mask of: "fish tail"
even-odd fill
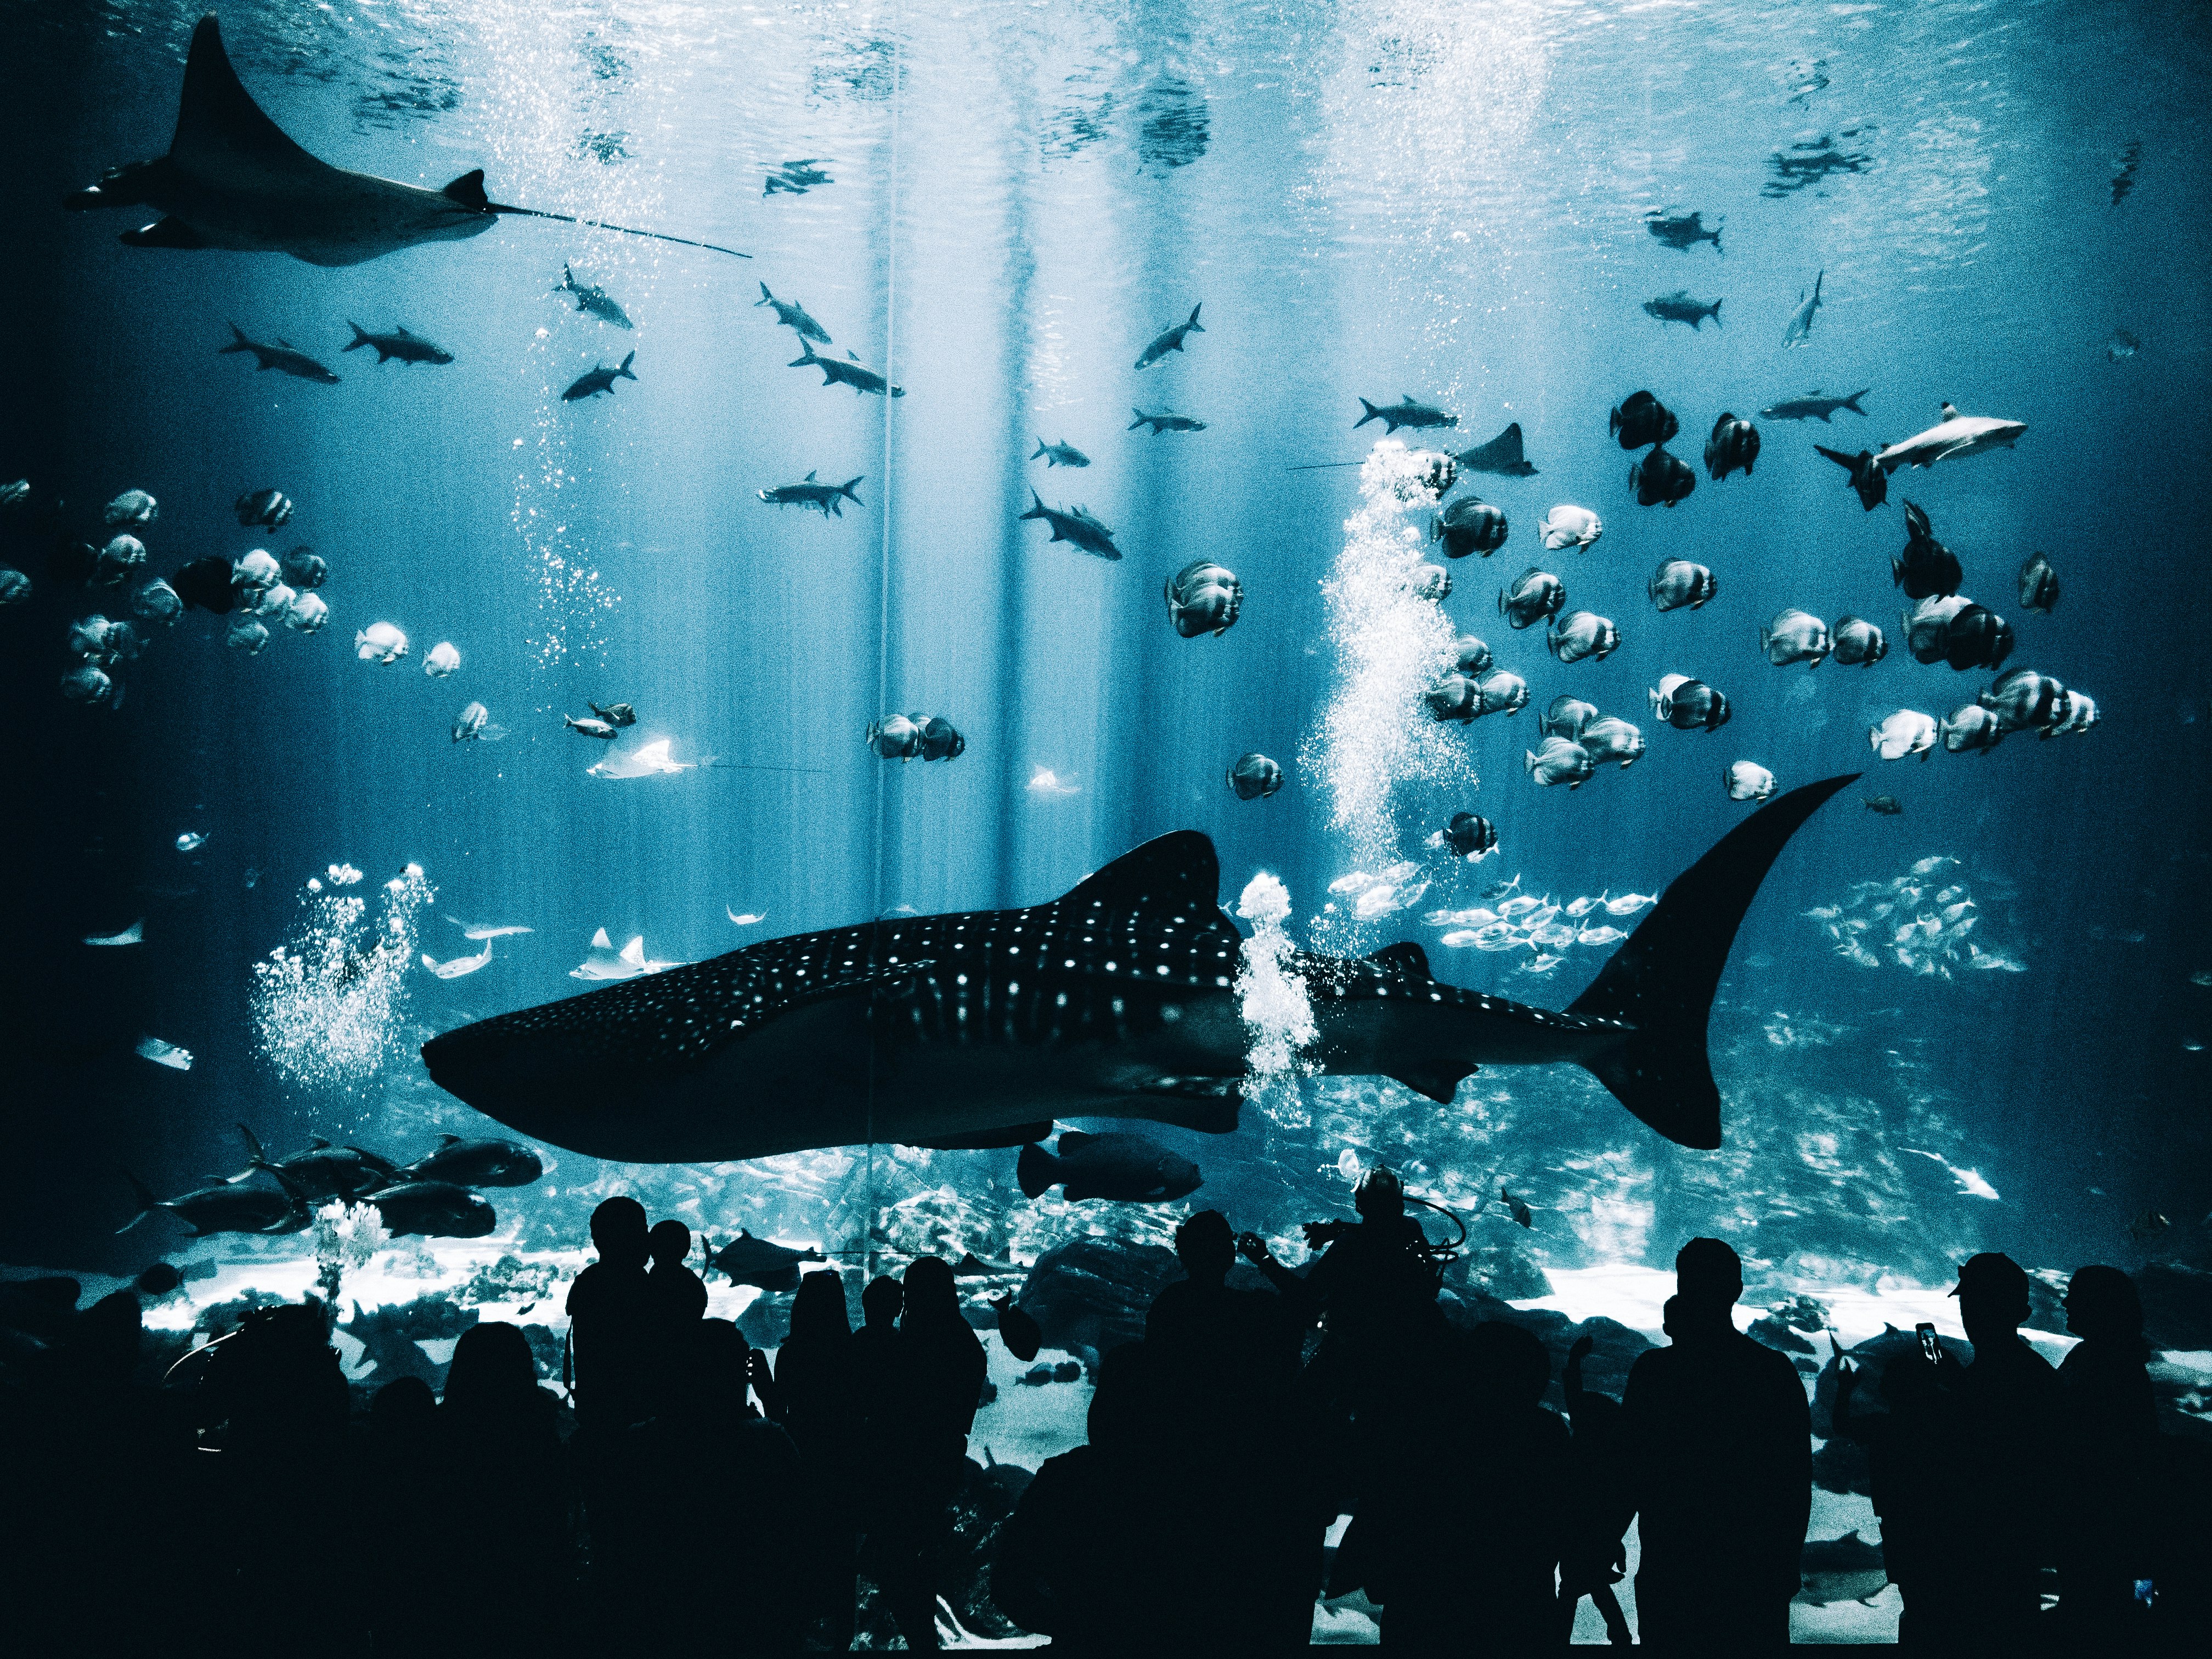
[[[243,351],[252,349],[252,344],[246,334],[234,321],[229,325],[234,338],[232,343],[219,348],[218,355]]]
[[[1374,419],[1382,418],[1382,413],[1372,403],[1363,397],[1358,399],[1365,411],[1360,420],[1355,422],[1355,430]]]
[[[1843,400],[1838,409],[1846,408],[1863,415],[1866,414],[1859,404],[1858,399],[1867,394],[1870,388],[1864,388]]]
[[[342,349],[347,352],[371,343],[368,333],[360,325],[349,319],[349,326],[353,331],[354,339]]]
[[[1039,495],[1033,489],[1033,508],[1018,515],[1019,520],[1024,520],[1046,518],[1047,510]]]
[[[161,1201],[143,1180],[131,1171],[125,1170],[124,1173],[139,1207],[131,1219],[117,1231],[118,1234],[130,1230],[160,1207]]]
[[[866,475],[860,475],[838,487],[838,494],[854,501],[856,505],[865,506],[855,492],[856,485],[864,480]]]
[[[1187,330],[1193,331],[1206,331],[1200,323],[1199,319],[1203,302],[1200,305],[1194,306],[1186,325]]]
[[[1133,430],[1146,423],[1141,410],[1132,410],[1136,417],[1125,430]]]
[[[616,374],[622,378],[628,378],[635,380],[638,378],[631,372],[635,353],[634,349],[626,356]]]
[[[1723,252],[1721,244],[1721,234],[1724,223],[1724,218],[1717,222],[1711,234],[1711,239],[1716,249],[1717,254]]]
[[[234,1125],[238,1129],[248,1150],[250,1168],[262,1168],[269,1165],[264,1151],[254,1133],[243,1123]]]
[[[1028,459],[1034,459],[1045,456],[1047,453],[1047,445],[1040,435],[1037,440],[1037,448]]]
[[[1800,787],[1764,805],[1726,836],[1666,889],[1654,909],[1617,950],[1591,986],[1566,1012],[1574,1016],[1626,1022],[1633,1026],[1624,1042],[1582,1063],[1635,1115],[1673,1142],[1694,1148],[1714,1149],[1723,1141],[1719,1095],[1711,1068],[1705,1042],[1712,1001],[1738,927],[1770,866],[1795,832],[1827,799],[1857,780],[1853,773]]]
[[[1720,308],[1723,302],[1723,299],[1716,299],[1710,308],[1709,313],[1717,326],[1721,325]]]
[[[773,296],[768,286],[763,281],[759,283],[763,297],[760,301],[754,302],[754,309],[760,306],[772,303]]]
[[[1033,1142],[1023,1146],[1017,1158],[1017,1182],[1026,1197],[1035,1200],[1048,1190],[1059,1179],[1056,1158]]]

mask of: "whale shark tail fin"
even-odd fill
[[[1634,1115],[1671,1141],[1692,1148],[1712,1149],[1722,1145],[1720,1101],[1705,1043],[1711,1003],[1739,925],[1768,869],[1796,830],[1827,799],[1857,780],[1856,773],[1806,785],[1775,799],[1739,824],[1668,887],[1656,907],[1616,951],[1590,987],[1567,1011],[1575,1016],[1623,1021],[1635,1028],[1627,1042],[1583,1063]]]

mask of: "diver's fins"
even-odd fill
[[[1818,807],[1862,775],[1851,774],[1801,787],[1771,801],[1733,830],[1668,887],[1656,906],[1616,951],[1588,990],[1568,1008],[1571,1015],[1624,1021],[1636,1029],[1626,1042],[1584,1064],[1632,1113],[1673,1142],[1696,1149],[1716,1149],[1723,1143],[1719,1096],[1710,1066],[1705,1038],[1712,1000],[1738,927],[1767,871],[1789,839]]]

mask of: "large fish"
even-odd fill
[[[466,239],[482,234],[505,215],[552,219],[735,254],[727,247],[562,215],[490,203],[478,168],[435,191],[334,167],[313,156],[284,133],[244,88],[227,56],[216,16],[210,14],[193,28],[172,147],[161,158],[112,168],[97,184],[65,198],[70,210],[147,205],[167,216],[120,235],[126,246],[177,250],[214,248],[284,253],[326,268],[356,264],[427,241]]]
[[[2012,448],[2027,429],[2024,422],[1997,418],[1961,416],[1952,404],[1942,404],[1942,419],[1937,425],[1900,442],[1887,445],[1873,457],[1885,472],[1893,472],[1902,466],[1929,467],[1937,461],[1986,453],[1997,447]]]
[[[903,918],[767,941],[706,962],[468,1025],[430,1040],[422,1052],[439,1086],[529,1137],[596,1157],[641,1162],[711,1162],[868,1142],[1016,1146],[1048,1133],[1050,1117],[1130,1116],[1223,1133],[1236,1127],[1249,1043],[1234,988],[1243,940],[1218,902],[1218,863],[1208,837],[1184,830],[1151,842],[1108,865],[1053,902],[1024,908]],[[1358,959],[1295,956],[1319,1028],[1313,1058],[1340,1074],[1387,1075],[1440,1103],[1481,1065],[1580,1064],[1640,1119],[1676,1143],[1710,1149],[1722,1143],[1721,1104],[1705,1045],[1711,1004],[1735,933],[1765,872],[1796,830],[1856,774],[1797,788],[1757,811],[1678,878],[1577,1002],[1556,1012],[1436,981],[1419,945],[1401,942]]]

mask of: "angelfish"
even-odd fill
[[[704,962],[471,1024],[431,1039],[422,1056],[438,1085],[536,1140],[624,1162],[712,1162],[876,1140],[1014,1147],[1040,1139],[1053,1117],[1121,1116],[1225,1133],[1237,1125],[1249,1042],[1234,987],[1244,940],[1218,902],[1218,864],[1208,837],[1181,830],[1115,860],[1054,900],[1019,909],[885,918],[832,931],[768,940]],[[1286,965],[1306,983],[1318,1027],[1311,1058],[1340,1075],[1387,1075],[1440,1103],[1481,1065],[1577,1064],[1593,1073],[1637,1116],[1679,1145],[1712,1148],[1722,1141],[1721,1103],[1705,1047],[1709,1010],[1735,932],[1767,870],[1796,829],[1856,774],[1797,788],[1754,811],[1679,878],[1571,1008],[1555,1012],[1436,981],[1419,944],[1399,943],[1358,959],[1296,952]]]

